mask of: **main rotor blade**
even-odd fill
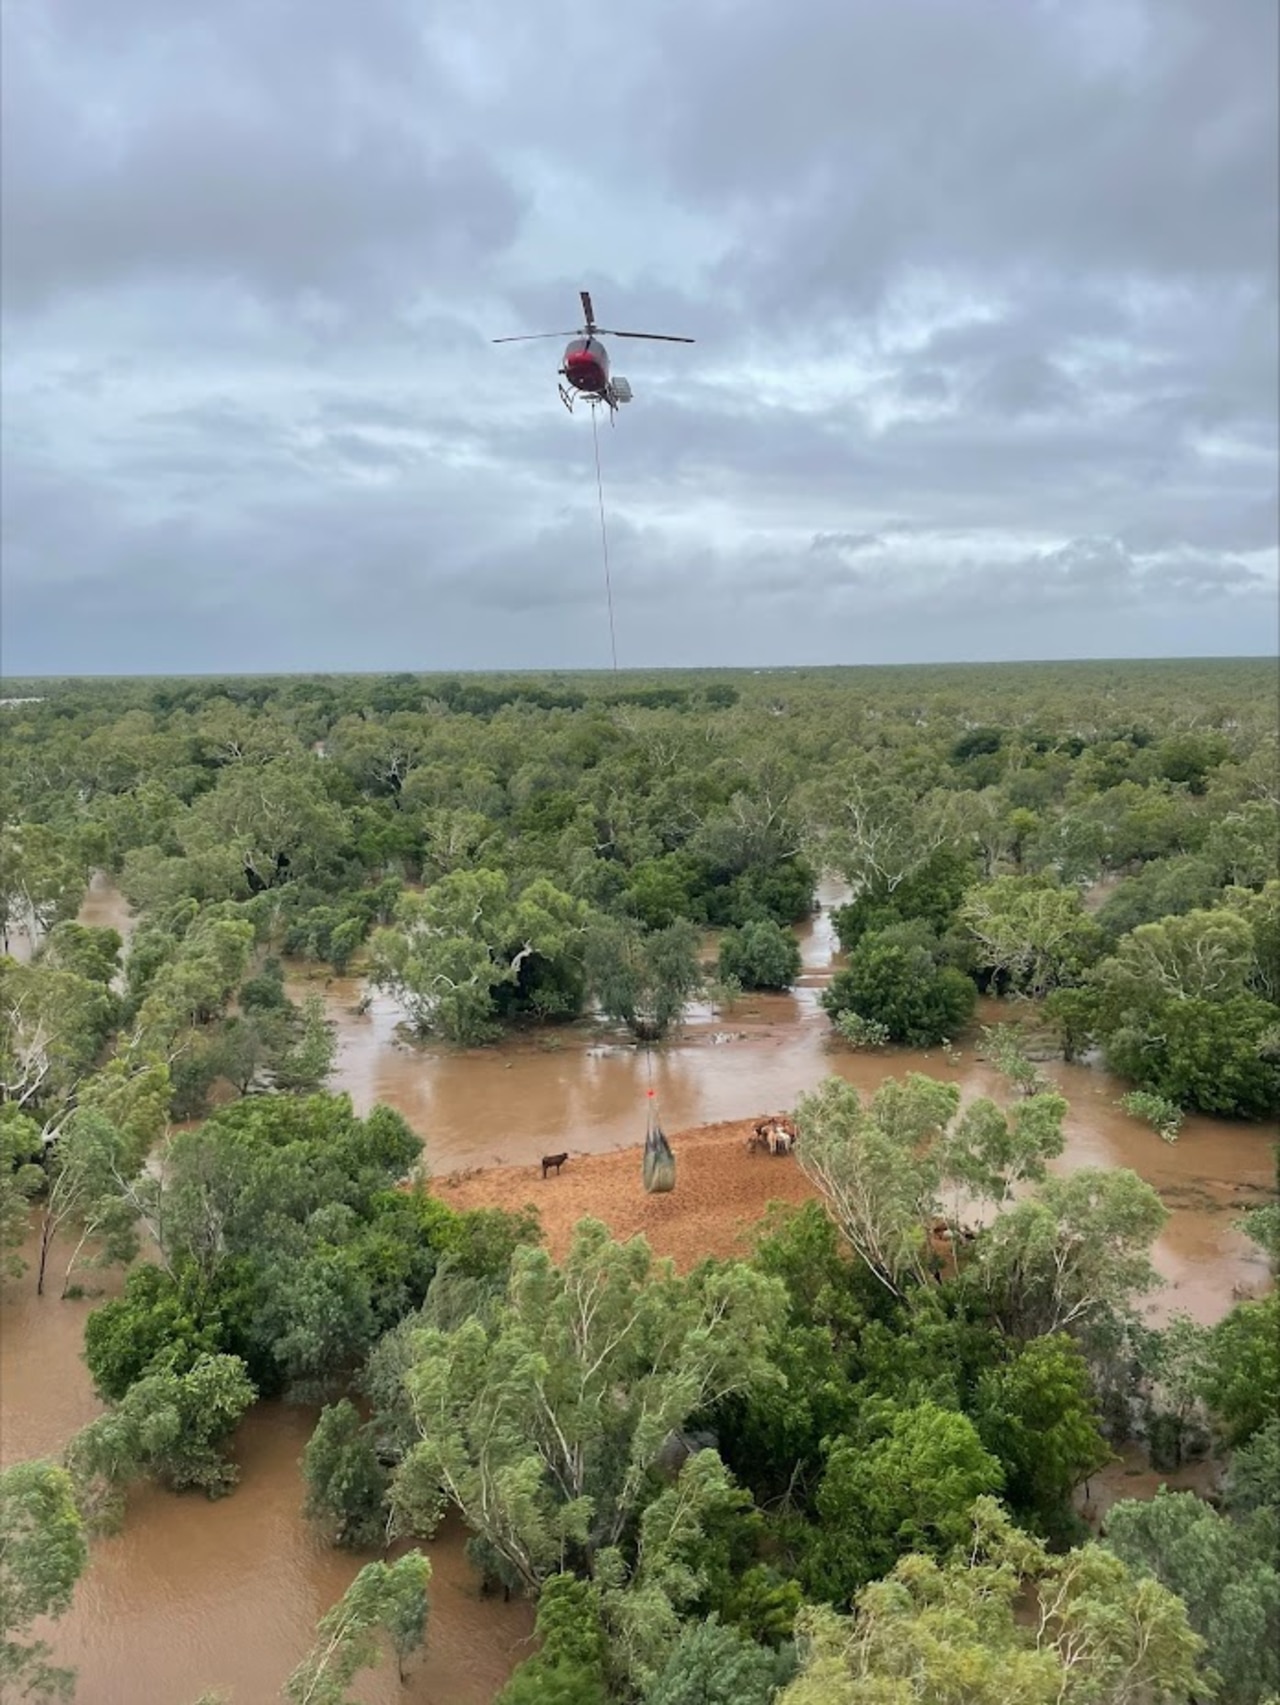
[[[591,327],[594,323],[594,316],[591,298],[589,291],[579,290],[580,297],[587,325]]]
[[[597,328],[597,335],[601,336],[643,339],[654,341],[668,341],[693,344],[696,340],[687,337],[673,336],[669,334],[653,334],[624,331],[607,331],[602,328]]]
[[[511,341],[525,341],[552,338],[565,338],[580,335],[576,332],[550,332],[541,334],[522,334],[491,339],[495,343],[499,343]]]

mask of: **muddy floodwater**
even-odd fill
[[[827,1073],[837,1072],[869,1093],[886,1077],[916,1069],[958,1084],[966,1098],[1004,1091],[964,1039],[957,1059],[940,1051],[857,1054],[831,1047],[819,999],[837,955],[830,909],[844,898],[838,886],[823,885],[818,915],[800,931],[804,971],[792,995],[749,997],[728,1012],[697,1008],[679,1038],[649,1056],[598,1025],[549,1029],[488,1049],[455,1050],[408,1041],[395,1003],[354,978],[332,978],[312,967],[290,967],[290,993],[320,992],[339,1035],[333,1089],[348,1091],[360,1113],[381,1101],[399,1110],[423,1137],[429,1169],[442,1177],[500,1164],[535,1166],[545,1152],[601,1153],[641,1141],[650,1082],[667,1131],[788,1108]],[[79,1705],[191,1705],[205,1688],[224,1688],[230,1705],[269,1705],[310,1642],[314,1626],[366,1559],[333,1552],[303,1522],[299,1459],[315,1412],[271,1403],[251,1414],[236,1439],[241,1485],[220,1503],[148,1490],[133,1496],[122,1533],[97,1543],[71,1613],[48,1632],[58,1660],[79,1667]],[[1274,1131],[1191,1117],[1171,1146],[1114,1105],[1125,1087],[1100,1069],[1051,1063],[1045,1069],[1072,1104],[1061,1171],[1082,1165],[1130,1166],[1158,1189],[1172,1214],[1154,1254],[1166,1285],[1150,1309],[1156,1320],[1182,1308],[1204,1322],[1221,1317],[1237,1295],[1266,1288],[1266,1263],[1232,1222],[1243,1206],[1269,1197]],[[448,1524],[427,1549],[434,1567],[428,1640],[402,1691],[388,1665],[357,1690],[364,1705],[485,1705],[526,1650],[533,1619],[529,1606],[482,1598],[464,1556],[465,1532]],[[0,1322],[0,1462],[54,1453],[99,1410],[80,1353],[88,1300],[36,1299],[31,1275],[4,1289]],[[130,933],[131,918],[120,894],[99,875],[86,899],[80,919]],[[1010,1012],[990,1002],[981,1014],[988,1023]]]
[[[848,892],[830,881],[819,888],[820,911],[799,930],[803,967],[798,987],[790,994],[749,996],[725,1012],[695,1006],[677,1039],[649,1052],[599,1025],[548,1028],[496,1047],[459,1050],[410,1040],[397,1002],[355,977],[337,978],[294,966],[288,984],[294,999],[318,991],[337,1030],[338,1050],[333,1086],[348,1091],[361,1115],[380,1102],[399,1110],[423,1139],[428,1167],[438,1177],[496,1165],[536,1165],[547,1152],[600,1153],[642,1141],[650,1083],[667,1131],[789,1108],[827,1074],[839,1074],[869,1094],[888,1077],[916,1070],[959,1085],[965,1101],[984,1094],[1006,1101],[1006,1086],[965,1041],[955,1052],[894,1049],[859,1054],[832,1044],[830,1025],[818,1002],[840,956],[831,916]],[[1221,1316],[1239,1292],[1266,1283],[1262,1253],[1231,1223],[1243,1207],[1269,1197],[1274,1131],[1192,1116],[1172,1146],[1115,1105],[1127,1086],[1100,1068],[1050,1061],[1042,1068],[1070,1102],[1066,1151],[1054,1169],[1065,1172],[1082,1165],[1131,1167],[1159,1190],[1172,1216],[1155,1249],[1156,1266],[1168,1283],[1150,1309],[1155,1319],[1181,1308],[1206,1323]],[[1012,1004],[987,1000],[978,1017],[989,1024],[1017,1016]]]

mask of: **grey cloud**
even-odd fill
[[[559,409],[556,341],[492,347],[491,336],[572,327],[585,284],[605,325],[695,336],[696,345],[614,344],[637,399],[601,437],[623,661],[749,663],[1260,649],[1274,646],[1277,566],[1277,12],[1272,0],[1207,9],[1196,0],[906,0],[684,7],[662,0],[583,18],[570,1],[440,0],[440,4],[127,0],[89,9],[54,0],[4,15],[0,212],[6,369],[3,413],[3,662],[7,669],[596,665],[608,657],[590,424]]]
[[[414,273],[470,266],[511,239],[520,200],[491,160],[434,132],[429,118],[447,86],[394,6],[362,7],[359,29],[326,27],[324,7],[295,9],[289,36],[271,28],[271,8],[233,8],[198,19],[179,10],[150,19],[150,50],[125,57],[99,40],[104,62],[117,68],[116,100],[85,101],[59,62],[65,56],[84,75],[90,71],[85,40],[68,30],[41,44],[37,13],[9,22],[4,57],[4,293],[7,312],[37,306],[52,294],[141,277],[188,276],[235,279],[270,297],[316,292],[340,298],[360,286],[392,302],[412,295]],[[419,77],[403,79],[396,49],[421,62]]]

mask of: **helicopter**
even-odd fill
[[[593,407],[603,403],[609,407],[612,424],[619,406],[632,400],[633,393],[627,380],[620,375],[611,377],[609,355],[600,338],[607,336],[693,344],[694,339],[661,334],[605,330],[596,326],[591,296],[588,290],[580,290],[580,297],[586,324],[577,332],[555,332],[494,338],[494,343],[566,337],[571,340],[565,349],[558,384],[559,395],[567,410],[572,413],[576,402],[585,397]]]

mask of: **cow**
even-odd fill
[[[557,1177],[563,1164],[569,1157],[567,1151],[559,1154],[542,1157],[541,1164],[543,1180],[547,1177],[549,1169],[554,1167]]]

